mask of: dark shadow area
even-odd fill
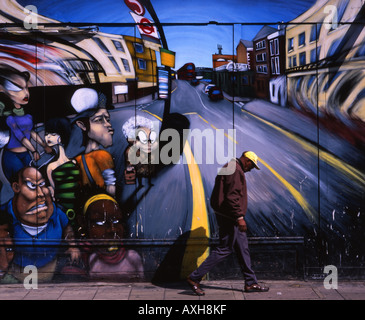
[[[196,239],[197,243],[190,243],[190,250],[194,250],[194,254],[190,256],[191,262],[195,262],[190,265],[191,272],[198,267],[197,261],[206,249],[199,240],[203,238],[206,234],[205,228],[200,227],[190,232],[187,232],[181,235],[174,243],[157,269],[151,281],[155,285],[165,288],[178,289],[183,290],[178,294],[185,295],[195,295],[190,288],[185,279],[182,279],[181,274],[184,257],[186,252],[188,239]],[[201,286],[203,289],[222,290],[242,292],[244,283],[242,279],[242,290],[237,288],[227,287],[222,287],[218,285],[207,285],[208,282],[202,283]]]
[[[201,238],[202,234],[206,235],[205,229],[201,227],[200,228],[183,233],[174,243],[158,267],[151,281],[154,284],[163,286],[168,283],[178,282],[181,281],[181,268],[183,264],[184,257],[187,247],[187,242],[189,238],[197,239]],[[192,272],[197,266],[197,261],[198,257],[202,255],[206,248],[203,248],[200,244],[196,246],[196,251],[194,251],[195,258],[191,259],[195,261],[195,266],[192,266]]]
[[[187,117],[181,114],[177,113],[171,113],[164,117],[161,127],[160,132],[160,136],[163,131],[168,129],[172,129],[177,131],[179,135],[180,141],[180,152],[179,156],[183,153],[183,149],[186,141],[187,136],[184,136],[184,129],[189,129],[190,127],[190,122]],[[163,141],[159,140],[160,155],[163,148],[163,147],[167,145],[171,140],[167,141]],[[180,159],[173,159],[173,163],[177,163]]]

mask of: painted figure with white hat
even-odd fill
[[[113,196],[115,195],[115,175],[113,158],[109,152],[100,147],[107,148],[113,144],[113,136],[114,130],[111,125],[109,112],[106,107],[106,99],[104,95],[97,92],[93,89],[89,88],[82,88],[75,91],[71,99],[71,104],[78,114],[72,121],[82,130],[83,136],[83,143],[85,147],[84,154],[79,155],[75,158],[79,165],[81,173],[82,185],[95,186],[105,189],[107,193]]]

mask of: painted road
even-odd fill
[[[203,142],[201,150],[192,139],[190,147],[197,161],[204,192],[199,199],[193,199],[189,166],[182,164],[170,166],[154,179],[154,185],[142,197],[141,209],[135,216],[141,218],[134,225],[138,227],[143,225],[143,230],[135,231],[134,235],[148,237],[152,235],[163,238],[174,237],[190,230],[193,209],[195,201],[201,201],[201,197],[205,198],[208,217],[207,231],[213,237],[216,231],[209,207],[209,198],[217,171],[222,165],[222,159],[229,158],[232,146],[236,146],[237,155],[246,150],[254,150],[260,158],[261,170],[248,173],[247,178],[249,194],[249,205],[247,218],[251,236],[295,236],[318,232],[321,223],[339,236],[346,235],[352,221],[358,217],[362,194],[352,191],[364,189],[364,174],[353,166],[347,164],[329,152],[322,151],[320,147],[252,113],[245,111],[238,105],[227,100],[213,102],[202,92],[203,84],[193,88],[187,81],[177,81],[177,89],[172,93],[171,112],[185,115],[190,120],[190,130],[196,129],[208,136],[212,133],[214,144]],[[146,105],[139,106],[135,112],[157,119],[163,116],[163,101],[154,101]],[[154,221],[161,218],[158,231],[155,226],[149,229],[148,218]],[[224,140],[218,138],[219,129],[224,129]],[[307,125],[306,130],[317,130],[314,123],[312,128]],[[292,124],[299,120],[291,118],[287,120]],[[229,132],[228,129],[235,129],[235,135]],[[124,109],[119,115],[123,115],[129,111]],[[130,109],[130,114],[135,114],[134,109]],[[186,199],[193,202],[188,204]]]

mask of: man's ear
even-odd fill
[[[77,119],[76,124],[81,130],[86,131],[87,129],[85,125],[82,121],[78,120]]]
[[[12,189],[14,193],[19,193],[20,191],[20,186],[18,182],[13,182],[11,186],[12,186]]]

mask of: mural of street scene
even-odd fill
[[[219,232],[215,213],[210,204],[215,178],[225,164],[249,149],[257,154],[260,169],[247,173],[248,206],[246,217],[253,267],[261,277],[317,277],[326,265],[337,266],[340,277],[365,278],[364,216],[365,164],[365,7],[362,0],[304,0],[268,2],[239,4],[235,1],[214,1],[214,9],[204,1],[173,2],[165,0],[48,1],[0,0],[0,243],[1,283],[21,283],[27,275],[26,266],[36,266],[40,281],[101,280],[124,281],[147,279],[158,282],[176,281],[185,278],[209,256],[210,248],[217,244]],[[238,262],[232,256],[226,263],[233,269],[229,274],[224,263],[212,270],[210,276],[240,277]]]

